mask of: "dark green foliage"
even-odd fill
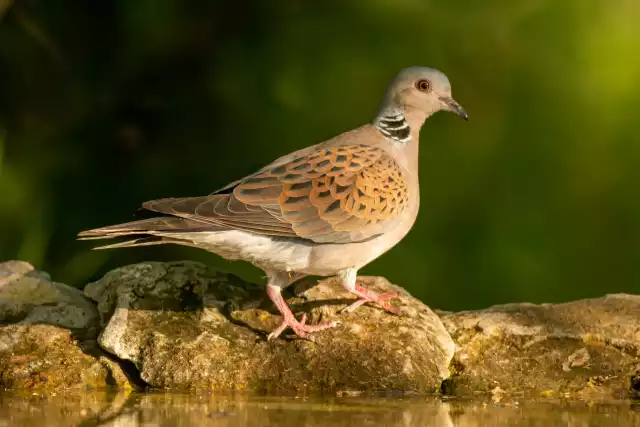
[[[437,308],[460,309],[510,301],[557,301],[612,292],[640,292],[640,56],[638,50],[640,11],[637,1],[521,1],[493,0],[478,2],[411,1],[271,2],[186,2],[175,0],[90,2],[0,1],[0,259],[21,258],[52,274],[55,279],[79,286],[115,266],[142,260],[197,259],[258,279],[260,273],[245,263],[228,263],[199,250],[169,246],[91,253],[90,243],[73,240],[79,230],[131,220],[140,203],[152,198],[206,194],[290,151],[309,145],[373,119],[388,80],[400,69],[412,65],[429,65],[443,70],[452,81],[454,95],[470,114],[469,124],[447,114],[435,115],[423,129],[421,152],[422,209],[416,228],[401,244],[363,272],[384,275]]]

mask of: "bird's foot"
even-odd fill
[[[358,300],[341,310],[341,313],[353,312],[355,309],[368,302],[374,303],[392,314],[401,315],[402,313],[400,309],[391,305],[388,301],[398,296],[397,292],[392,292],[381,294],[375,292],[367,289],[357,284],[356,283],[355,289],[351,292],[358,296]]]
[[[291,328],[298,337],[314,342],[316,341],[312,333],[338,326],[342,323],[338,321],[333,321],[315,325],[306,325],[307,317],[305,313],[298,322],[293,315],[285,317],[284,321],[272,332],[268,335],[267,340],[270,340],[279,336],[287,327]]]

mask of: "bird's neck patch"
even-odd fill
[[[377,129],[386,137],[400,143],[408,143],[411,139],[411,129],[403,113],[398,111],[394,111],[390,112],[386,112],[378,116],[375,122]]]

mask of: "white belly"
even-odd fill
[[[308,275],[331,276],[346,268],[360,268],[377,258],[396,244],[407,233],[388,233],[365,242],[344,244],[315,244],[301,240],[268,237],[236,230],[205,233],[181,233],[167,236],[193,241],[199,247],[215,253],[229,260],[245,260],[261,268],[300,273]]]

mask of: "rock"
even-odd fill
[[[115,269],[81,291],[51,281],[46,273],[36,271],[27,262],[0,263],[0,387],[33,390],[83,389],[112,387],[131,388],[134,384],[170,389],[244,390],[265,393],[333,393],[345,397],[378,390],[426,393],[438,390],[450,395],[477,396],[503,403],[526,397],[615,398],[640,397],[640,296],[621,294],[561,304],[508,304],[477,311],[436,313],[383,278],[359,277],[363,284],[378,292],[399,291],[400,297],[393,301],[406,315],[395,316],[368,304],[345,316],[337,312],[355,299],[332,279],[302,281],[284,292],[293,312],[308,314],[310,322],[341,320],[342,326],[318,333],[314,344],[289,335],[267,342],[266,335],[282,321],[262,287],[196,262],[142,263]]]
[[[94,303],[85,297],[81,291],[61,283],[52,282],[47,274],[36,270],[28,263],[19,261],[9,261],[0,264],[0,323],[43,324],[57,325],[88,336],[97,334],[99,316]]]
[[[422,392],[437,390],[447,375],[454,345],[438,317],[427,307],[401,289],[380,278],[360,278],[365,285],[379,292],[399,291],[400,297],[395,303],[405,311],[404,317],[391,315],[376,307],[364,306],[354,313],[339,316],[338,311],[354,299],[329,278],[314,286],[316,282],[302,282],[296,285],[288,301],[294,311],[308,313],[310,322],[340,319],[344,325],[317,334],[317,343],[294,339],[277,339],[267,343],[266,336],[281,320],[261,286],[246,283],[237,278],[195,262],[160,263],[148,262],[123,267],[110,272],[97,282],[86,285],[85,294],[97,302],[104,328],[97,341],[103,348],[119,358],[131,361],[138,367],[142,379],[154,387],[182,389],[246,390],[264,392],[286,391],[299,393],[379,390],[383,389]]]
[[[99,325],[99,316],[94,303],[85,297],[81,291],[60,283],[51,282],[47,274],[36,270],[28,263],[16,261],[0,263],[0,388],[57,390],[55,389],[81,387],[101,388],[114,386],[129,387],[128,379],[118,364],[112,360],[100,349],[95,340]]]
[[[29,325],[17,324],[0,326],[0,389],[56,390],[60,389],[81,388],[130,387],[127,377],[118,364],[106,358],[93,342],[81,343],[75,340],[69,330],[50,325]]]
[[[446,391],[457,395],[490,393],[499,401],[503,396],[516,394],[586,398],[603,397],[629,397],[640,392],[638,377],[640,368],[640,296],[618,294],[596,299],[590,299],[561,304],[511,304],[492,307],[486,310],[444,314],[441,319],[458,346],[451,365],[453,376],[443,384]]]

